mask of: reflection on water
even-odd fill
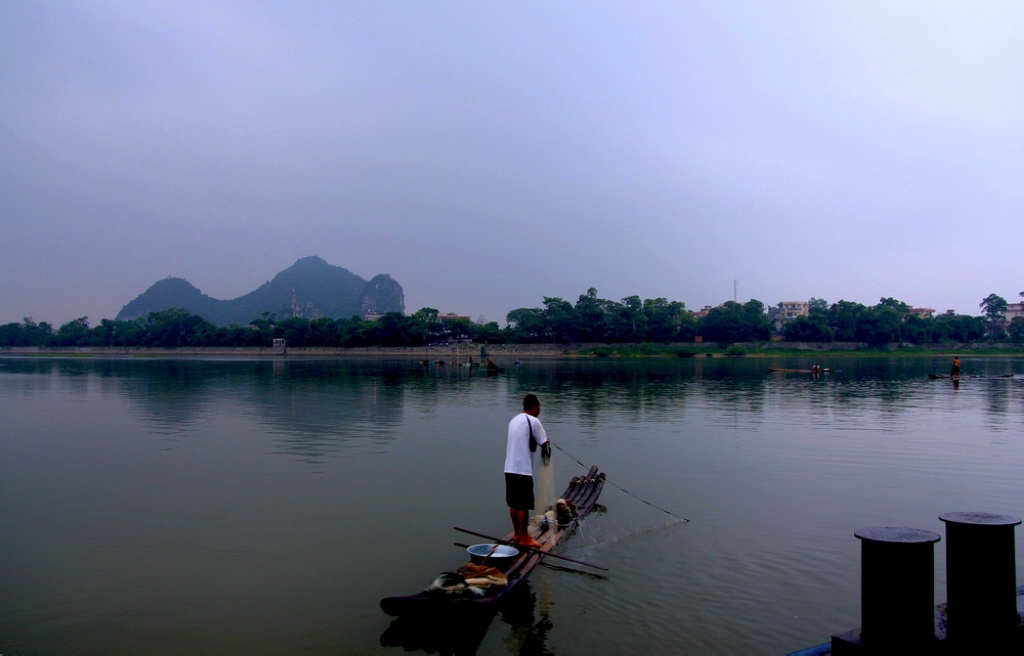
[[[393,619],[380,638],[380,644],[385,647],[400,648],[405,651],[448,654],[459,656],[478,653],[495,618],[492,612],[449,615],[405,616]],[[548,636],[554,627],[550,614],[553,601],[541,602],[528,581],[509,594],[497,613],[497,618],[509,633],[504,639],[503,651],[528,656],[553,653],[547,645]],[[484,651],[492,652],[489,645]]]
[[[859,553],[853,530],[870,525],[908,525],[943,532],[937,514],[968,509],[1022,516],[1024,449],[1024,358],[966,358],[961,384],[927,376],[949,372],[947,358],[843,358],[821,364],[837,369],[831,374],[768,373],[768,368],[809,369],[810,358],[568,359],[530,360],[497,376],[456,366],[425,366],[410,360],[310,360],[26,358],[0,356],[0,499],[5,538],[0,544],[0,653],[379,653],[381,649],[439,650],[442,635],[392,622],[376,608],[379,597],[414,592],[465,556],[452,545],[454,524],[497,535],[508,530],[500,471],[507,422],[526,393],[540,394],[547,432],[572,458],[555,453],[559,479],[581,473],[573,458],[598,465],[631,494],[606,486],[602,506],[563,547],[567,555],[611,567],[608,577],[594,578],[542,567],[504,610],[479,631],[466,630],[451,651],[498,653],[658,652],[695,653],[778,653],[820,641],[859,622]],[[936,594],[943,597],[944,551],[936,550]],[[694,520],[678,525],[636,496]]]
[[[0,366],[11,392],[45,392],[59,379],[65,390],[82,395],[88,390],[120,395],[136,406],[157,432],[188,432],[213,404],[237,403],[244,412],[257,415],[281,434],[299,438],[343,435],[351,423],[351,435],[386,437],[408,402],[420,409],[429,409],[438,402],[466,400],[476,387],[494,387],[498,381],[467,368],[426,366],[412,360],[370,360],[260,361],[180,359],[69,359],[7,358]],[[549,390],[557,395],[549,401],[572,411],[583,425],[598,423],[615,414],[641,420],[677,420],[681,402],[750,416],[768,413],[767,404],[780,404],[796,411],[809,405],[825,410],[837,407],[877,408],[893,414],[917,412],[942,387],[985,400],[987,409],[994,417],[1005,417],[1024,377],[1018,359],[978,359],[964,389],[948,380],[930,380],[926,374],[942,370],[945,361],[933,358],[877,358],[847,358],[837,372],[814,377],[800,373],[766,373],[768,368],[782,364],[805,365],[795,360],[698,358],[686,360],[539,360],[509,373],[515,390]]]
[[[451,616],[433,614],[425,616],[407,616],[394,619],[380,637],[380,644],[385,647],[400,648],[405,651],[419,651],[430,653],[450,654],[457,656],[477,653],[485,635],[493,621],[493,613],[463,614]]]

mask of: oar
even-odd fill
[[[494,543],[491,547],[487,554],[481,561],[481,565],[485,565],[489,559],[494,553],[499,545],[500,544]]]
[[[486,564],[487,560],[493,555],[499,545],[497,543],[492,545],[486,556],[482,559],[480,564],[482,565]],[[458,542],[453,543],[454,546],[460,547],[468,549],[471,545],[466,544]]]
[[[574,568],[557,565],[550,563],[543,563],[546,567],[560,571],[575,573],[604,580],[606,580],[605,575],[591,573],[580,570]],[[459,542],[453,542],[453,546],[465,549],[471,546],[471,545]],[[546,555],[554,555],[549,553]]]
[[[548,556],[564,560],[607,572],[608,568],[593,564],[580,560],[531,547],[511,542],[469,530],[457,527],[452,527],[457,531],[465,533],[493,541],[493,542],[508,545],[518,549],[525,549],[539,554],[542,556]]]

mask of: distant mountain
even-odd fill
[[[281,319],[295,317],[313,319],[322,317],[343,318],[396,311],[404,313],[404,295],[401,285],[386,274],[381,274],[368,281],[342,267],[333,266],[315,255],[299,259],[296,263],[250,293],[232,300],[218,300],[206,295],[183,278],[169,278],[159,281],[123,307],[117,316],[116,320],[130,320],[155,312],[178,307],[203,317],[215,325],[224,326],[234,323],[245,325],[269,312]]]

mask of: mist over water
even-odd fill
[[[541,567],[478,638],[478,653],[780,653],[817,643],[859,624],[859,544],[852,531],[871,525],[903,525],[945,533],[937,515],[962,510],[1024,515],[1024,359],[964,359],[961,385],[927,376],[949,371],[947,358],[844,358],[825,363],[835,374],[766,373],[769,367],[806,368],[812,363],[799,358],[530,360],[495,377],[458,367],[375,360],[57,359],[0,357],[0,525],[5,526],[0,548],[0,653],[207,654],[400,653],[419,637],[396,629],[376,605],[381,596],[413,593],[466,558],[453,525],[497,536],[510,530],[501,474],[506,426],[528,392],[541,397],[545,427],[554,444],[555,494],[587,464],[598,464],[610,477],[598,509],[560,551],[611,568],[604,578]],[[936,601],[945,598],[943,542],[936,546]]]

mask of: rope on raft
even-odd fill
[[[618,485],[612,480],[605,478],[605,482],[611,485],[631,497],[659,511],[684,522],[689,523],[690,519],[680,516],[639,497]],[[552,443],[552,445],[572,460],[579,464],[582,467],[588,467],[556,443]]]

